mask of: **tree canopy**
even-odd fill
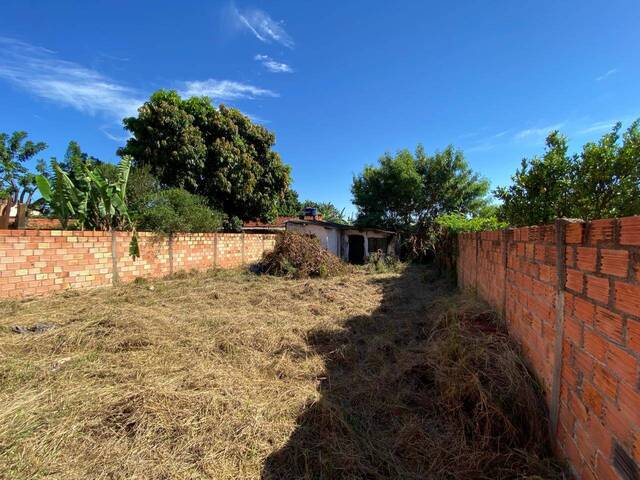
[[[194,97],[184,100],[174,91],[159,90],[139,110],[138,116],[126,118],[123,123],[132,135],[125,147],[119,150],[119,155],[132,155],[136,167],[148,166],[164,188],[180,187],[205,198],[210,207],[223,211],[231,217],[272,219],[276,214],[290,183],[290,169],[272,149],[275,143],[275,135],[260,125],[255,124],[238,110],[221,105],[215,108],[208,97]]]
[[[357,224],[369,226],[378,226],[398,230],[409,230],[419,224],[424,225],[431,224],[441,214],[456,212],[464,214],[474,214],[480,212],[488,203],[487,194],[489,190],[488,181],[472,171],[465,160],[462,152],[450,146],[431,155],[426,154],[423,147],[419,144],[414,155],[408,150],[401,150],[394,156],[388,153],[380,157],[378,166],[367,166],[362,173],[353,179],[352,189],[353,199],[357,209]]]
[[[634,215],[640,213],[640,124],[636,120],[621,137],[621,124],[617,124],[597,142],[588,142],[579,154],[569,155],[566,137],[555,131],[546,138],[546,148],[543,156],[522,160],[521,166],[512,177],[512,186],[496,188],[494,195],[503,202],[499,209],[499,216],[515,226],[551,223],[555,218],[566,217],[580,218],[586,220]]]
[[[17,131],[10,135],[0,132],[0,228],[7,228],[11,208],[17,204],[19,208],[18,216],[23,219],[36,189],[35,180],[36,175],[27,168],[26,163],[48,146],[43,142],[34,142],[27,139],[28,135],[26,131]],[[41,172],[45,169],[44,162],[40,161],[35,169]]]

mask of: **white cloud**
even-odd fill
[[[266,12],[258,9],[249,9],[242,12],[234,8],[234,14],[240,25],[249,30],[261,41],[267,43],[275,42],[280,44],[289,48],[293,48],[295,42],[284,29],[279,22],[274,21]]]
[[[225,100],[252,99],[259,96],[274,97],[280,96],[273,91],[252,85],[234,81],[226,80],[221,80],[209,79],[202,81],[188,81],[184,82],[184,89],[180,91],[181,96],[185,97],[198,96],[207,96],[216,101]]]
[[[602,81],[618,73],[618,69],[614,68],[609,70],[605,73],[604,74],[597,77],[596,78],[595,80],[599,82],[600,81]]]
[[[53,51],[8,38],[0,37],[0,78],[8,81],[18,88],[25,90],[41,98],[91,114],[102,114],[119,119],[136,114],[138,108],[143,102],[137,92],[106,77],[94,70],[86,68],[76,63],[59,59]]]
[[[615,121],[604,121],[602,122],[596,122],[585,128],[576,132],[579,134],[586,134],[611,130],[617,122]]]
[[[537,128],[530,128],[522,130],[516,133],[515,136],[516,139],[520,140],[533,137],[536,138],[542,137],[547,135],[552,131],[561,129],[565,124],[564,122]]]
[[[261,62],[264,67],[269,71],[273,73],[293,73],[293,69],[287,64],[275,61],[267,55],[258,54],[254,58],[254,60]]]
[[[114,127],[108,126],[110,125],[106,125],[99,128],[100,131],[108,138],[113,141],[118,143],[122,143],[126,142],[130,137],[131,139],[131,134],[122,128],[118,130],[122,133],[113,133]]]

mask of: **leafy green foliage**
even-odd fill
[[[498,220],[495,216],[485,217],[481,216],[477,217],[471,217],[458,213],[451,213],[438,216],[435,221],[438,225],[446,229],[452,233],[473,232],[478,231],[497,230],[507,228],[508,224],[505,222]]]
[[[15,204],[19,205],[20,216],[24,217],[36,188],[35,178],[37,174],[31,173],[25,164],[48,146],[44,143],[27,140],[28,132],[16,131],[10,136],[4,133],[0,133],[0,228],[7,228],[10,210]],[[44,164],[41,160],[35,169],[40,172],[44,172]]]
[[[388,255],[381,251],[377,251],[370,254],[367,258],[367,262],[366,267],[369,272],[374,273],[393,273],[401,271],[404,267],[404,265],[396,255]]]
[[[402,249],[404,253],[414,257],[425,258],[434,252],[439,228],[434,221],[440,215],[455,212],[471,216],[479,214],[489,207],[487,196],[489,189],[489,182],[472,171],[466,162],[462,153],[450,146],[430,156],[426,155],[423,148],[419,144],[414,155],[407,150],[399,151],[395,157],[386,153],[380,160],[378,166],[367,166],[362,173],[353,180],[352,191],[358,214],[356,223],[361,225],[382,227],[403,233],[405,239]]]
[[[127,203],[130,214],[134,221],[145,211],[153,197],[160,192],[160,185],[158,180],[151,172],[149,166],[143,167],[133,167],[130,172],[127,193]]]
[[[68,175],[71,180],[75,183],[82,180],[83,174],[83,165],[92,170],[98,169],[104,178],[112,182],[117,181],[118,169],[117,165],[104,162],[97,158],[85,152],[83,152],[78,142],[72,140],[69,143],[63,160],[59,162],[60,166]]]
[[[616,124],[610,133],[604,135],[598,143],[590,142],[584,146],[581,155],[575,158],[572,179],[572,197],[575,207],[575,216],[586,219],[621,217],[640,214],[640,119],[632,124],[620,139],[621,123]]]
[[[424,197],[423,186],[423,180],[419,172],[417,159],[407,150],[401,150],[395,157],[387,153],[380,158],[378,166],[366,166],[363,172],[354,178],[352,186],[353,201],[357,208],[357,217],[356,221],[359,225],[385,227],[392,229],[399,229],[408,228],[417,221]]]
[[[302,209],[302,204],[299,199],[298,194],[294,189],[288,189],[284,194],[282,198],[278,202],[277,211],[277,215],[282,216],[288,216],[293,217],[299,215]]]
[[[45,175],[39,175],[36,179],[38,187],[45,201],[49,204],[55,215],[61,222],[64,228],[68,228],[71,217],[75,219],[79,228],[84,229],[107,230],[130,227],[131,223],[126,202],[126,193],[131,162],[130,157],[124,156],[117,167],[116,181],[108,181],[97,165],[87,162],[77,163],[73,165],[75,182],[54,158],[50,161],[53,172],[53,183]]]
[[[137,219],[138,229],[147,230],[168,234],[180,232],[213,232],[221,229],[225,219],[223,214],[213,210],[208,207],[204,198],[190,193],[183,189],[176,188],[160,191],[151,197]]]
[[[216,109],[208,97],[194,97],[183,101],[175,91],[159,90],[139,110],[138,117],[131,117],[124,120],[125,127],[132,133],[132,137],[118,153],[133,156],[136,167],[148,166],[152,174],[158,178],[163,187],[178,187],[205,197],[209,206],[225,212],[231,217],[246,219],[260,218],[266,220],[274,217],[288,189],[290,181],[290,169],[272,149],[276,137],[262,126],[255,124],[238,110],[221,105]]]
[[[451,146],[430,156],[426,155],[423,148],[419,144],[414,155],[408,150],[401,150],[395,157],[386,153],[379,161],[379,166],[367,166],[362,173],[354,178],[352,188],[354,202],[358,210],[357,224],[384,227],[397,230],[405,230],[410,229],[417,224],[430,225],[437,216],[448,212],[474,213],[487,206],[488,181],[473,172],[468,166],[461,151],[456,150]]]
[[[569,156],[566,137],[555,131],[547,137],[546,149],[542,157],[535,157],[530,160],[524,159],[521,166],[512,177],[512,186],[496,188],[494,195],[503,202],[499,210],[499,216],[515,226],[551,223],[555,218],[564,217],[582,218],[586,220],[634,215],[640,213],[640,125],[636,120],[620,139],[621,124],[617,125],[597,142],[586,143],[580,154]]]

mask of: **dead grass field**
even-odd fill
[[[473,431],[460,431],[446,419],[462,414],[433,401],[445,395],[438,373],[438,359],[427,359],[433,342],[450,349],[451,338],[436,334],[435,325],[451,305],[465,301],[440,281],[426,282],[427,270],[414,266],[401,273],[371,275],[360,271],[332,279],[294,280],[227,271],[177,276],[169,279],[32,300],[0,303],[0,477],[10,479],[258,479],[509,478],[535,475],[562,476],[541,448],[506,449],[492,456],[476,450]],[[482,423],[490,405],[472,413],[490,444],[503,434]],[[42,333],[14,333],[12,325],[32,326],[38,322],[55,326]],[[538,408],[534,394],[524,397],[524,408]],[[509,424],[502,429],[507,437],[522,426]],[[539,441],[539,432],[524,432]],[[544,416],[533,421],[545,426]],[[453,369],[444,376],[457,376]]]

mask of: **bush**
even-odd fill
[[[260,270],[264,273],[295,278],[318,277],[326,277],[346,273],[349,268],[341,259],[324,249],[316,237],[290,232],[285,232],[278,237],[273,251],[265,254],[260,264]]]
[[[495,215],[469,217],[460,213],[451,213],[438,216],[435,222],[437,226],[434,237],[434,248],[436,255],[436,265],[440,274],[448,273],[451,280],[455,280],[456,265],[457,259],[457,234],[467,232],[504,229],[508,226],[506,222],[499,221]]]
[[[367,269],[372,273],[382,273],[397,272],[401,270],[403,266],[403,264],[397,256],[385,254],[382,250],[379,250],[369,255],[367,265]]]
[[[507,228],[508,224],[506,222],[500,221],[494,216],[486,217],[468,217],[460,213],[452,213],[448,214],[442,215],[436,218],[436,223],[440,226],[445,228],[451,233],[456,233],[491,230],[495,230]]]
[[[149,200],[147,206],[140,214],[138,218],[138,228],[142,230],[148,230],[166,234],[181,232],[212,232],[221,230],[225,219],[225,215],[208,207],[203,197],[192,194],[183,189],[176,188],[158,192]]]

